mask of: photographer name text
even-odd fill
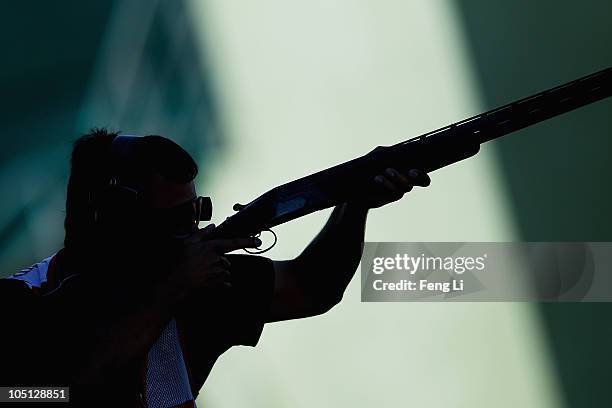
[[[410,275],[410,279],[403,279],[392,281],[386,281],[382,279],[373,279],[372,288],[376,291],[403,291],[431,293],[464,292],[464,279],[458,278],[466,272],[476,272],[484,270],[486,266],[487,253],[476,257],[459,257],[453,256],[445,257],[427,256],[423,254],[414,257],[408,254],[397,254],[392,257],[377,257],[372,259],[372,274],[381,275],[389,271],[400,271]],[[433,279],[433,272],[446,272],[441,276],[445,279]],[[418,276],[420,274],[428,277]]]

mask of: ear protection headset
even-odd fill
[[[136,182],[131,184],[125,181],[130,178],[125,169],[130,166],[130,161],[135,157],[137,146],[141,141],[139,136],[129,135],[118,135],[113,139],[111,148],[112,174],[108,185],[103,193],[104,199],[107,203],[111,203],[116,206],[130,207],[135,206],[142,195]],[[208,197],[202,197],[202,200],[199,221],[209,221],[212,217],[212,200]],[[98,216],[98,206],[94,206],[94,222],[97,222]]]

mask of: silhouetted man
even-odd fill
[[[113,149],[115,134],[98,129],[74,142],[67,193],[64,247],[52,256],[0,282],[0,295],[6,323],[2,349],[2,385],[71,385],[71,401],[87,406],[191,407],[218,356],[234,345],[257,345],[264,323],[320,315],[339,302],[360,261],[367,210],[398,200],[415,185],[425,186],[430,183],[427,174],[414,169],[405,175],[391,169],[371,180],[376,192],[336,207],[323,229],[296,259],[275,262],[262,256],[226,254],[237,249],[258,247],[258,238],[213,239],[209,235],[215,225],[197,229],[206,200],[197,196],[194,183],[198,168],[189,154],[171,140],[158,136],[141,137],[128,159],[119,159]]]

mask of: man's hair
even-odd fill
[[[109,184],[111,179],[117,171],[111,145],[118,132],[110,132],[103,128],[94,128],[89,133],[82,136],[74,142],[71,157],[71,167],[67,190],[64,245],[67,247],[76,243],[86,244],[94,230],[95,197],[100,194]],[[140,185],[150,187],[150,177],[155,173],[159,174],[173,182],[180,183],[186,183],[193,180],[197,176],[198,166],[190,155],[176,143],[165,137],[154,135],[140,137],[137,142],[137,151],[127,164],[130,172],[137,175]],[[139,191],[140,196],[147,196],[148,191]]]

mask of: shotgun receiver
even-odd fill
[[[415,168],[430,172],[470,157],[478,153],[481,144],[518,130],[608,97],[612,95],[612,67],[593,74],[506,105],[394,145],[375,150],[365,155],[271,189],[245,206],[235,207],[238,211],[219,225],[212,233],[216,237],[248,236],[260,233],[275,226],[314,212],[340,204],[364,192],[364,188],[376,174],[381,174],[388,166],[403,171]]]

